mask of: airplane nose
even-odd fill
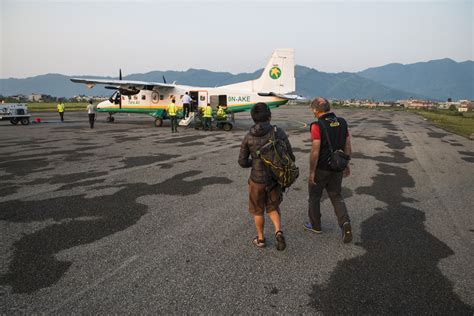
[[[109,101],[108,100],[100,102],[97,106],[97,108],[100,108],[112,105],[113,104]]]

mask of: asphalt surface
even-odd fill
[[[336,114],[345,117],[349,123],[353,146],[352,175],[344,181],[344,196],[352,219],[354,241],[344,245],[328,198],[323,201],[323,234],[317,235],[302,229],[307,215],[307,180],[310,143],[307,124],[313,119],[306,107],[281,107],[273,112],[273,122],[286,130],[296,154],[302,175],[283,200],[282,213],[288,248],[282,252],[276,251],[271,225],[266,225],[267,249],[257,249],[250,243],[256,232],[247,210],[247,182],[249,171],[238,167],[237,160],[240,143],[250,124],[248,113],[237,115],[236,126],[231,132],[216,131],[208,132],[180,128],[178,134],[171,134],[168,121],[163,128],[155,128],[151,118],[144,116],[117,115],[115,124],[106,124],[104,115],[99,116],[94,130],[89,130],[86,114],[65,112],[66,123],[59,123],[56,113],[33,114],[45,123],[14,127],[7,122],[0,122],[0,252],[0,314],[23,313],[206,313],[411,314],[449,314],[472,315],[474,311],[474,197],[474,142],[439,129],[418,116],[402,112],[355,110],[335,110]]]

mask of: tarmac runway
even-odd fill
[[[94,130],[89,130],[86,113],[65,112],[66,123],[57,122],[57,113],[34,113],[46,123],[18,126],[0,121],[0,230],[2,234],[0,248],[0,313],[82,313],[86,314],[161,313],[219,313],[398,314],[474,314],[474,304],[474,142],[439,129],[416,115],[403,112],[346,109],[334,111],[349,121],[353,145],[352,175],[344,181],[344,196],[352,219],[354,241],[344,245],[328,198],[323,201],[323,234],[317,235],[303,230],[303,224],[307,219],[307,180],[310,143],[307,123],[313,120],[307,107],[285,107],[273,111],[273,122],[286,130],[294,149],[302,176],[283,199],[282,213],[288,248],[280,253],[275,248],[271,225],[266,225],[267,249],[257,249],[250,243],[256,232],[247,210],[247,182],[249,171],[238,166],[237,159],[241,140],[251,123],[247,113],[237,115],[235,130],[206,132],[180,128],[178,134],[171,134],[168,121],[163,128],[155,128],[151,118],[143,116],[116,115],[116,123],[105,124],[105,115],[100,114]]]

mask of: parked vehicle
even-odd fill
[[[0,120],[10,120],[11,124],[16,125],[20,122],[23,125],[27,125],[30,123],[30,119],[31,115],[28,113],[28,109],[27,104],[21,103],[5,103],[0,105]]]

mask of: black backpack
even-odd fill
[[[326,126],[322,123],[318,123],[319,127],[323,129],[323,133],[326,135],[326,139],[331,153],[328,159],[328,163],[331,170],[336,172],[340,172],[344,170],[345,170],[348,165],[350,160],[350,156],[346,155],[343,150],[339,149],[335,150],[333,149],[332,144],[330,140]]]
[[[290,187],[295,182],[299,175],[299,169],[289,154],[288,149],[284,140],[276,138],[277,126],[273,126],[268,142],[258,149],[256,153],[258,158],[260,158],[269,171],[275,181],[284,189]]]

